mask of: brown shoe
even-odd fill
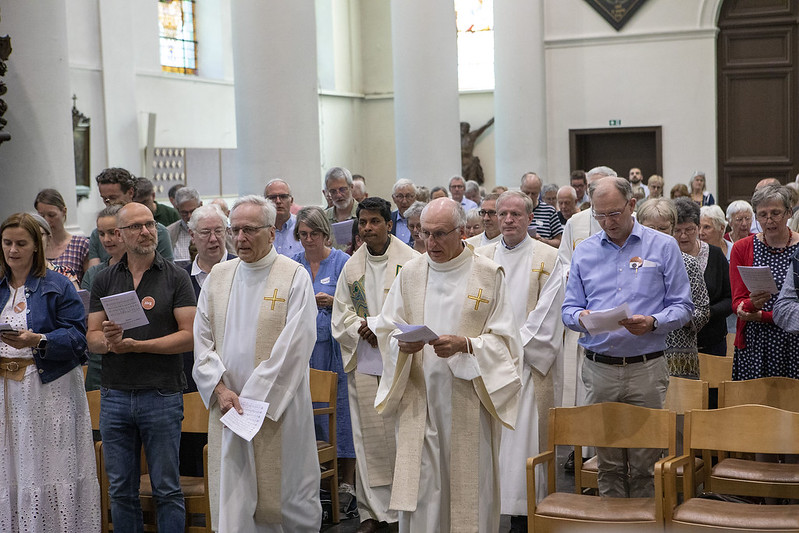
[[[368,519],[362,522],[361,522],[356,532],[357,533],[376,533],[379,529],[379,522],[374,519]]]

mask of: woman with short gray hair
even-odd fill
[[[755,266],[768,267],[779,291],[782,287],[791,264],[791,259],[799,249],[799,235],[785,224],[791,213],[790,195],[782,186],[768,185],[757,190],[751,199],[755,215],[762,229],[759,233],[739,240],[733,246],[730,263],[733,309],[738,316],[733,367],[733,380],[741,380],[772,376],[799,378],[799,335],[789,333],[774,324],[772,310],[778,296],[767,291],[750,292],[744,283],[738,269],[739,266]]]
[[[412,204],[405,212],[408,228],[411,232],[412,240],[412,247],[421,254],[426,253],[426,241],[419,234],[421,227],[420,217],[423,210],[427,204],[418,200]]]
[[[728,241],[734,243],[751,235],[752,224],[754,217],[754,212],[751,205],[746,200],[736,200],[729,204],[726,211],[726,218],[731,230],[723,237]]]

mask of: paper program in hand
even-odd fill
[[[621,305],[612,309],[597,311],[592,311],[588,314],[581,316],[580,320],[591,335],[611,332],[622,328],[623,326],[619,325],[619,321],[632,317],[627,301]]]
[[[219,419],[225,426],[245,440],[250,441],[260,429],[263,423],[269,404],[270,403],[239,397],[239,401],[243,411],[241,415],[233,408],[230,409]]]

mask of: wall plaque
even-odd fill
[[[594,9],[609,23],[618,31],[627,23],[632,16],[647,0],[584,0]]]

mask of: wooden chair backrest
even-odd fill
[[[755,405],[742,405],[709,410],[693,410],[685,414],[686,447],[696,450],[710,450],[752,453],[794,454],[799,453],[799,413],[783,410],[769,406]]]
[[[101,391],[99,390],[86,391],[90,415],[92,431],[95,430],[99,431],[100,409],[101,401]]]
[[[723,381],[719,387],[719,407],[727,407],[750,404],[765,405],[789,411],[799,412],[799,380],[785,377],[767,377],[758,379],[739,381]]]
[[[721,381],[730,381],[732,378],[732,373],[733,357],[725,357],[717,356],[701,353],[698,354],[699,364],[700,380],[708,382],[710,388],[718,388]]]
[[[310,369],[310,373],[309,378],[312,402],[319,403],[327,403],[332,406],[335,405],[337,394],[337,385],[338,375],[334,372]]]
[[[570,445],[627,448],[659,448],[668,449],[670,455],[676,453],[676,414],[668,409],[652,409],[620,403],[602,403],[585,406],[557,408],[550,409],[549,432],[550,450],[559,445]]]
[[[707,382],[699,380],[689,379],[672,376],[669,379],[669,384],[664,404],[664,408],[674,411],[678,414],[683,414],[687,411],[693,409],[707,409],[709,400],[709,388]]]
[[[182,427],[181,431],[185,433],[208,433],[208,419],[209,415],[200,395],[199,392],[191,392],[183,395],[183,410],[184,418],[182,422]]]

